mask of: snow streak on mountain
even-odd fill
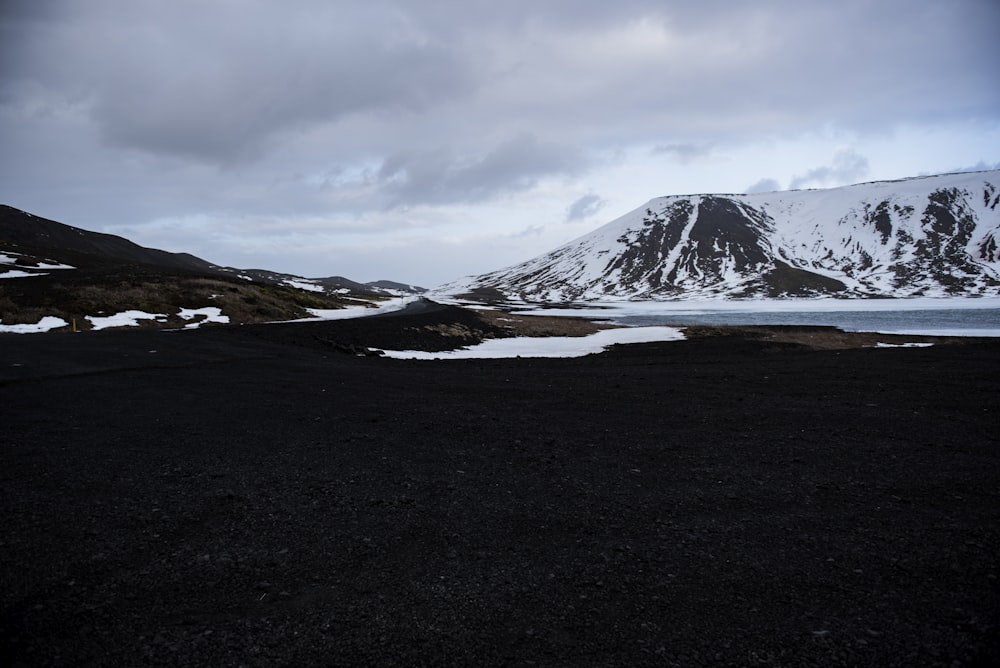
[[[499,291],[506,297],[537,301],[568,301],[602,299],[656,299],[831,296],[877,297],[1000,295],[1000,170],[869,183],[841,188],[739,195],[696,195],[661,197],[553,251],[520,264],[446,285],[434,292],[449,294]]]

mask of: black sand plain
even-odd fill
[[[1000,340],[919,348],[818,350],[736,332],[678,342],[621,347],[587,358],[418,362],[344,354],[361,346],[404,347],[442,345],[426,323],[463,321],[469,313],[448,310],[350,321],[212,328],[185,332],[123,331],[0,337],[0,661],[7,666],[700,665],[995,665],[1000,604]]]

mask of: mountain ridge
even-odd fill
[[[190,327],[224,322],[239,324],[303,319],[351,308],[363,312],[384,303],[388,298],[409,295],[415,287],[392,283],[361,284],[339,276],[315,279],[257,269],[240,269],[218,266],[187,253],[174,253],[140,246],[122,237],[80,229],[0,204],[0,332],[32,332],[138,326],[159,327]]]
[[[0,204],[0,243],[6,242],[10,251],[15,247],[22,247],[35,254],[57,254],[68,251],[124,261],[213,275],[238,276],[246,280],[255,280],[270,284],[290,284],[304,281],[320,289],[347,290],[352,293],[380,295],[419,294],[426,290],[422,287],[386,280],[380,280],[363,283],[339,276],[309,278],[265,269],[242,269],[214,264],[187,252],[173,252],[141,246],[123,237],[111,234],[87,230],[39,216],[5,204]]]
[[[612,221],[545,254],[496,271],[460,279],[433,290],[439,294],[500,294],[505,298],[544,302],[583,301],[605,299],[676,299],[839,296],[844,297],[971,296],[1000,295],[1000,171],[994,170],[871,182],[836,188],[745,194],[702,194],[659,197]]]
[[[65,250],[172,268],[200,271],[213,271],[217,266],[188,253],[175,253],[141,246],[122,237],[75,227],[33,214],[8,205],[0,204],[0,241],[29,247],[33,250]]]

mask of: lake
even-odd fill
[[[575,305],[571,308],[527,308],[519,312],[535,314],[573,316],[604,319],[631,326],[690,325],[798,325],[831,326],[850,331],[949,336],[977,336],[1000,337],[1000,298],[913,299],[838,300],[832,299],[802,300],[735,300],[652,302],[609,302]]]

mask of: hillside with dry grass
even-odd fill
[[[91,318],[103,318],[130,311],[157,316],[141,320],[141,327],[174,327],[191,324],[191,318],[181,318],[181,310],[216,309],[234,325],[299,319],[311,316],[307,309],[337,309],[349,306],[374,305],[386,295],[327,285],[307,284],[305,289],[291,285],[290,277],[266,272],[236,270],[211,264],[193,256],[143,248],[121,238],[85,231],[28,214],[5,206],[0,217],[0,324],[7,326],[37,324],[44,318],[59,318],[67,324],[57,329],[93,329]]]

